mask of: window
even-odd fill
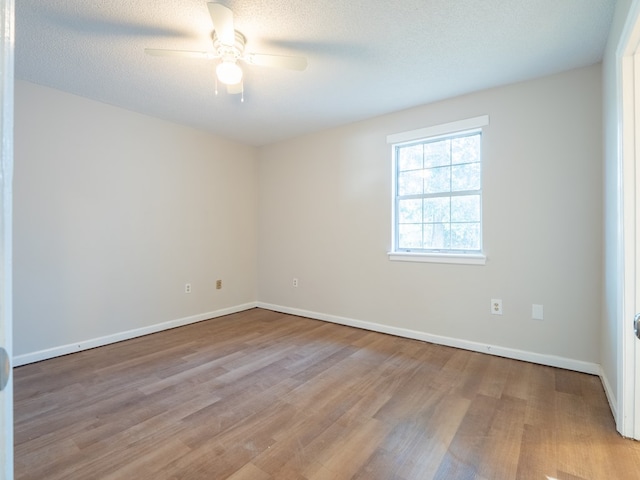
[[[442,261],[461,263],[484,263],[485,258],[482,254],[482,126],[488,125],[488,117],[484,116],[443,125],[389,136],[388,141],[393,145],[393,188],[394,196],[393,251],[389,254],[392,260]]]

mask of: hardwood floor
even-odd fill
[[[616,431],[599,378],[589,375],[515,361],[263,310],[253,310],[14,369],[16,479],[146,479],[315,480],[512,479],[561,480],[640,479],[640,442],[622,439]]]

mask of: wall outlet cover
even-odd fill
[[[500,299],[491,299],[491,314],[496,315],[501,315],[503,314],[502,305],[502,300]]]

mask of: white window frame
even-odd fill
[[[481,214],[481,251],[472,253],[432,252],[417,252],[413,251],[405,252],[397,249],[396,195],[397,181],[396,147],[405,144],[421,141],[435,140],[439,137],[449,136],[468,131],[480,130],[489,124],[489,115],[485,115],[471,118],[400,133],[392,134],[387,136],[387,143],[391,145],[392,155],[392,176],[393,180],[392,193],[392,250],[388,253],[389,259],[393,261],[416,262],[445,263],[483,265],[487,262],[483,249],[484,228]],[[481,172],[484,172],[482,156],[481,157]]]

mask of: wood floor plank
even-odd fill
[[[227,480],[402,480],[621,479],[640,478],[640,443],[619,437],[598,377],[506,359],[254,308],[244,312],[14,369],[15,478],[21,480],[152,479]]]
[[[520,447],[516,474],[515,478],[518,480],[536,480],[540,478],[540,472],[547,472],[546,475],[551,478],[557,478],[558,471],[557,464],[558,455],[557,448],[557,444],[554,431],[526,424],[525,423]]]
[[[377,452],[375,456],[363,470],[361,478],[370,478],[383,472],[389,478],[395,477],[407,479],[418,478],[433,478],[470,406],[470,400],[457,395],[447,395],[440,398],[430,409],[414,412],[407,411],[403,421],[392,423],[393,428]]]
[[[270,480],[274,478],[257,467],[252,463],[248,463],[229,477],[228,476],[228,480]]]
[[[334,479],[349,479],[353,477],[381,442],[388,432],[389,425],[372,418],[363,423],[352,425],[347,434],[326,451],[325,455],[317,460],[331,473]],[[319,480],[327,475],[317,473],[309,477],[309,480]]]
[[[526,412],[526,400],[503,395],[497,402],[497,409],[484,443],[481,457],[479,461],[478,470],[483,477],[490,478],[515,478],[517,474],[518,464],[524,428],[524,420]]]

